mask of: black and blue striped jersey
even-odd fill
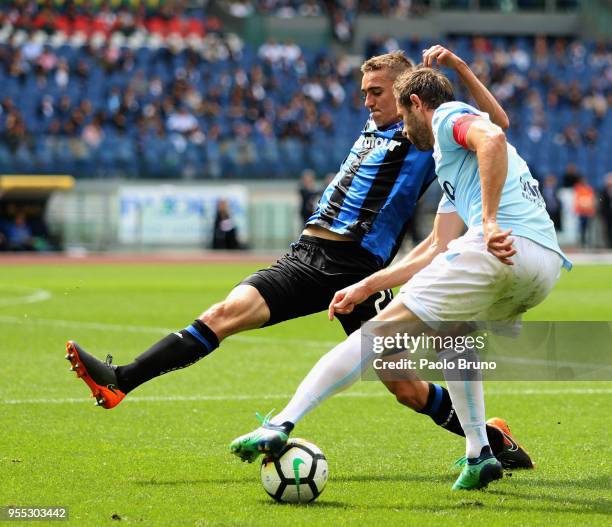
[[[402,134],[403,122],[379,130],[370,118],[334,179],[325,190],[314,213],[307,221],[306,225],[317,225],[339,234],[346,235],[360,242],[361,246],[377,257],[382,265],[387,265],[395,256],[409,222],[413,215],[417,201],[436,177],[432,151],[420,152]]]

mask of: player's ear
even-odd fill
[[[410,97],[410,99],[415,108],[415,109],[420,110],[423,104],[420,98],[415,94],[411,94]]]

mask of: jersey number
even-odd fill
[[[380,297],[375,300],[374,305],[376,312],[376,313],[380,313],[381,309],[381,308],[380,304],[387,299],[387,297],[391,298],[392,292],[391,294],[391,290],[385,290],[380,292]]]
[[[443,185],[443,189],[446,195],[450,201],[454,204],[455,200],[455,190],[451,183],[447,181],[444,181]]]

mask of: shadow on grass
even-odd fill
[[[417,474],[389,475],[379,475],[381,474],[367,475],[364,474],[360,475],[337,476],[332,479],[336,483],[363,482],[379,482],[432,483],[445,483],[452,484],[453,476],[443,475],[438,475],[428,476]],[[200,484],[224,484],[253,485],[253,477],[244,478],[234,477],[220,478],[179,479],[169,480],[151,479],[134,481],[134,484],[142,486],[174,486]]]
[[[518,505],[493,503],[484,503],[480,497],[462,499],[455,504],[446,505],[442,504],[430,505],[414,504],[376,505],[368,504],[367,509],[385,511],[406,511],[437,514],[442,512],[455,513],[465,511],[471,514],[477,511],[496,514],[514,512],[518,513],[571,514],[592,516],[597,515],[608,517],[611,512],[603,507],[591,507],[584,509],[582,505],[562,506],[567,503],[559,499],[559,506],[549,506],[544,504],[538,505],[541,499],[528,496],[529,502],[528,504],[522,502]]]
[[[427,483],[441,484],[449,489],[449,498],[457,498],[457,503],[438,503],[434,506],[402,503],[384,505],[369,503],[363,505],[368,509],[389,510],[410,510],[424,512],[431,512],[471,510],[498,510],[522,512],[528,511],[549,513],[569,512],[577,514],[599,514],[610,515],[612,511],[612,504],[602,495],[609,486],[610,479],[603,476],[583,478],[570,481],[560,481],[552,479],[523,479],[516,478],[510,483],[514,488],[497,488],[493,485],[484,491],[455,494],[450,494],[450,486],[454,478],[450,474],[426,475],[409,473],[400,475],[368,474],[359,474],[333,477],[334,483],[369,482],[393,482],[410,484]],[[167,487],[191,485],[210,485],[227,484],[252,486],[254,482],[252,478],[241,478],[210,478],[163,480],[154,479],[134,481],[134,485]],[[363,507],[348,502],[328,501],[324,498],[320,501],[294,506],[339,509],[359,509]],[[602,494],[588,498],[577,498],[571,492],[579,489],[590,491],[599,490]],[[520,504],[505,503],[501,504],[488,502],[488,498],[505,498],[521,500]],[[270,500],[257,500],[262,504],[285,507],[294,505],[280,503]],[[559,493],[557,489],[567,489],[568,492]],[[544,491],[551,491],[544,494],[540,493],[540,488]],[[534,487],[538,488],[538,494],[534,494]],[[398,488],[400,492],[404,489]]]
[[[526,479],[521,482],[530,487],[540,487],[549,488],[553,487],[571,490],[579,489],[590,490],[599,490],[610,489],[610,485],[612,478],[611,476],[605,476],[600,476],[588,477],[569,480],[546,479],[540,478]],[[529,475],[534,474],[533,472],[521,472],[520,475],[524,473]]]
[[[200,485],[213,484],[211,485],[224,484],[247,485],[253,485],[253,478],[200,478],[198,479],[187,479],[165,480],[150,479],[146,480],[133,481],[134,484],[140,486],[167,486]]]
[[[451,484],[454,480],[452,475],[441,474],[433,475],[427,475],[412,473],[407,473],[405,474],[392,474],[388,475],[382,474],[359,474],[342,476],[336,476],[332,479],[336,482],[395,482],[418,483],[447,483]]]
[[[556,508],[546,507],[533,508],[537,510],[555,512],[559,512],[571,510],[571,512],[580,513],[593,513],[609,515],[612,514],[612,505],[606,497],[599,495],[592,498],[579,498],[573,497],[570,493],[545,495],[541,494],[535,496],[531,493],[525,492],[520,492],[520,489],[492,489],[491,494],[498,496],[524,500],[528,500],[532,503],[542,502],[558,504]],[[603,488],[599,488],[603,493]]]
[[[355,509],[366,508],[364,507],[360,507],[354,504],[335,501],[327,501],[323,498],[318,498],[320,499],[313,502],[301,504],[280,503],[271,499],[265,500],[258,500],[258,504],[266,506],[288,508],[297,508],[304,509],[302,508],[325,509],[327,508],[332,509],[341,509],[345,510],[350,509]]]

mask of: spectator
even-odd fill
[[[608,249],[612,249],[612,172],[610,172],[605,176],[604,185],[600,197],[600,214],[601,214],[605,230],[606,238],[606,246]]]
[[[168,117],[167,126],[168,131],[175,132],[185,135],[195,132],[198,128],[198,123],[196,118],[183,106],[181,106]]]
[[[46,74],[52,71],[56,67],[58,63],[58,59],[56,55],[50,46],[46,45],[43,49],[41,53],[36,60],[36,65]]]
[[[292,40],[287,40],[284,45],[281,46],[281,53],[284,63],[286,67],[290,67],[300,58],[302,53],[300,47]]]
[[[322,85],[321,80],[318,76],[316,76],[305,83],[303,87],[303,93],[312,100],[316,103],[320,103],[325,97],[325,91]]]
[[[571,188],[575,186],[582,177],[574,163],[567,163],[566,170],[562,180],[562,188]]]
[[[283,54],[283,49],[273,38],[269,38],[265,43],[261,45],[258,51],[258,57],[262,60],[267,62],[270,64],[274,64],[278,62],[282,58]]]
[[[31,230],[27,223],[25,214],[22,212],[17,212],[15,216],[13,224],[8,227],[7,237],[9,250],[18,251],[34,251],[34,243]]]
[[[557,178],[553,175],[549,173],[544,180],[544,184],[542,190],[542,195],[548,212],[554,224],[556,230],[558,231],[562,230],[562,204],[559,198],[558,193]]]
[[[82,132],[81,137],[85,143],[91,150],[95,150],[98,148],[104,137],[104,132],[101,125],[102,125],[103,115],[102,113],[98,113],[89,124],[84,127]]]
[[[58,87],[63,90],[68,86],[70,80],[69,67],[68,63],[63,59],[59,61],[55,74],[55,82]]]
[[[222,176],[221,132],[219,125],[215,124],[208,131],[207,138],[205,142],[204,147],[206,154],[206,175],[212,178],[217,179]]]
[[[341,107],[346,97],[346,93],[339,80],[336,76],[331,76],[327,78],[326,83],[327,90],[331,98],[332,102],[335,107]]]
[[[263,164],[262,169],[267,172],[266,176],[275,171],[276,167],[280,160],[280,155],[278,143],[276,136],[274,133],[273,126],[269,119],[261,118],[255,123],[255,139],[258,151]]]
[[[10,151],[16,153],[23,148],[28,146],[29,138],[23,118],[20,112],[16,110],[12,110],[6,117],[5,126],[5,136],[4,140]]]
[[[38,59],[41,54],[43,50],[42,45],[34,37],[32,33],[26,42],[23,46],[23,55],[26,60],[33,63]]]
[[[230,14],[235,17],[242,18],[247,18],[254,14],[254,8],[250,1],[246,0],[235,0],[230,3],[229,10]]]
[[[580,177],[577,184],[574,187],[574,210],[578,218],[579,222],[580,244],[582,248],[587,247],[589,228],[592,217],[596,214],[596,203],[595,194],[593,188],[589,185],[584,177]]]
[[[228,202],[224,199],[220,199],[217,203],[217,207],[214,227],[212,248],[230,250],[240,249],[237,237],[237,229],[230,213]]]
[[[320,16],[322,13],[321,8],[316,0],[307,0],[304,2],[300,2],[299,12],[300,16]]]

